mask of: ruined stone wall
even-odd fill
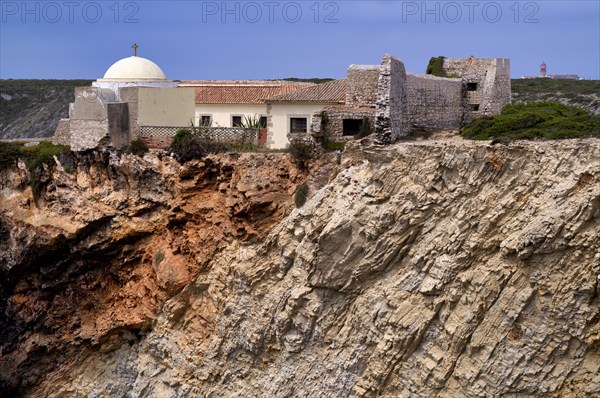
[[[510,68],[510,59],[496,59],[496,63],[495,67],[496,71],[495,76],[493,76],[493,91],[490,99],[487,105],[492,112],[499,114],[503,107],[507,104],[511,103],[512,94]]]
[[[456,129],[460,127],[462,121],[464,110],[462,99],[462,80],[437,77],[430,75],[421,75],[407,74],[407,89],[408,115],[410,130],[418,130],[431,131],[451,129]]]
[[[71,109],[70,132],[70,145],[72,150],[79,151],[95,148],[102,142],[108,142],[108,116],[106,108],[98,94],[96,89],[90,88],[89,90],[79,91]]]
[[[351,140],[355,136],[343,136],[343,121],[346,119],[358,120],[362,121],[365,117],[368,118],[370,123],[372,132],[374,130],[375,120],[375,109],[371,108],[332,107],[324,109],[326,121],[322,127],[321,132],[322,137],[327,140],[336,141]]]
[[[444,60],[443,68],[447,75],[452,76],[460,76],[463,80],[463,99],[465,106],[465,120],[470,120],[479,117],[499,114],[503,106],[510,103],[511,96],[510,73],[510,60],[497,58],[477,58],[471,57],[464,59],[448,58]]]
[[[325,127],[324,124],[326,123],[327,119],[323,117],[325,113],[330,109],[326,107],[321,111],[317,111],[313,113],[312,117],[312,121],[310,127],[310,134],[316,139],[322,139],[325,131]]]
[[[124,102],[118,102],[115,93],[111,90],[94,87],[75,88],[75,101],[69,105],[69,119],[62,119],[55,132],[53,142],[70,145],[73,150],[81,151],[107,145],[117,148],[122,148],[128,145],[130,141],[129,127],[130,123],[129,104]],[[137,100],[137,91],[132,90],[128,92],[130,102]],[[137,105],[133,117],[137,116]]]
[[[389,54],[383,56],[378,83],[377,92],[376,112],[375,127],[376,137],[375,141],[380,144],[389,144],[395,141],[402,136],[407,135],[409,131],[408,120],[407,89],[405,66],[401,61]]]
[[[108,124],[106,119],[102,120],[91,120],[73,119],[70,121],[71,139],[71,149],[75,151],[81,151],[95,148],[103,144],[108,144],[110,139],[108,135]]]
[[[106,110],[103,103],[100,98],[94,94],[93,95],[94,90],[90,90],[92,94],[87,94],[81,93],[76,97],[71,110],[71,119],[90,120],[106,120],[107,116]]]
[[[375,108],[377,100],[377,88],[381,67],[378,65],[351,65],[347,72],[345,105],[348,107],[370,107]]]
[[[118,100],[114,91],[108,89],[90,86],[85,87],[76,87],[74,90],[74,98],[82,97],[86,100],[91,100],[100,99],[103,103],[112,102],[117,102]]]
[[[54,134],[52,142],[55,144],[64,145],[71,145],[70,119],[66,119],[62,118],[64,119],[60,119]]]

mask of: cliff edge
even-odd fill
[[[72,176],[57,169],[38,208],[29,201],[22,167],[3,179],[0,210],[2,292],[0,380],[3,390],[32,397],[316,397],[589,397],[600,395],[600,139],[518,143],[506,146],[456,140],[406,142],[386,147],[350,144],[338,165],[327,163],[335,178],[312,193],[304,207],[292,210],[292,194],[300,183],[317,177],[298,171],[284,154],[228,155],[180,166],[170,158],[85,158]]]

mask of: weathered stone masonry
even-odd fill
[[[352,65],[348,68],[346,81],[347,87],[346,93],[345,106],[352,108],[370,107],[372,108],[376,106],[378,92],[377,87],[382,67],[379,65]]]
[[[458,78],[454,79],[440,78],[429,75],[421,75],[407,74],[407,92],[409,127],[411,131],[419,130],[428,131],[451,129],[461,125],[463,119],[464,111],[462,96],[462,79]]]
[[[406,73],[403,63],[389,54],[386,54],[383,58],[378,82],[375,126],[376,142],[380,144],[388,144],[394,142],[400,137],[408,134],[408,114]]]
[[[510,69],[510,60],[506,59],[490,58],[484,58],[480,59],[473,57],[464,59],[448,58],[444,59],[443,68],[446,74],[460,76],[462,80],[463,88],[463,96],[464,106],[466,110],[465,115],[465,121],[469,121],[478,117],[485,116],[495,115],[499,114],[503,106],[510,102],[511,98]]]
[[[457,129],[466,122],[479,117],[499,114],[503,106],[510,103],[511,94],[510,81],[510,63],[509,59],[486,58],[444,59],[443,69],[449,78],[406,73],[403,63],[391,55],[385,54],[380,65],[351,65],[348,70],[346,81],[346,96],[344,105],[328,107],[314,116],[310,134],[317,140],[345,140],[354,138],[343,134],[343,120],[361,120],[366,117],[371,121],[377,143],[388,144],[413,131],[431,131]]]

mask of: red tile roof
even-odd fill
[[[260,104],[264,103],[266,99],[283,94],[284,94],[316,85],[314,83],[300,82],[276,81],[182,81],[178,86],[196,87],[195,100],[196,104]]]
[[[345,103],[346,89],[346,78],[341,79],[319,84],[314,86],[272,97],[267,102],[315,102],[338,103]]]

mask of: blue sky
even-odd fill
[[[392,53],[404,62],[409,72],[423,74],[430,56],[465,57],[503,57],[511,59],[512,76],[537,75],[541,61],[545,60],[550,74],[577,74],[584,78],[600,79],[600,1],[498,1],[476,0],[454,1],[201,1],[2,1],[0,5],[0,78],[49,78],[64,79],[101,77],[111,64],[132,54],[131,43],[139,43],[138,55],[151,59],[172,79],[269,79],[289,77],[343,77],[349,64],[378,64],[384,53]]]

